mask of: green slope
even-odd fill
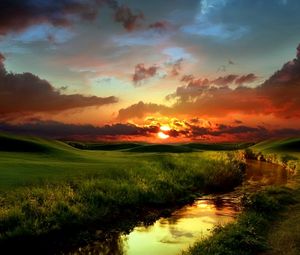
[[[102,150],[106,151],[125,150],[130,149],[138,147],[143,146],[143,144],[133,143],[88,143],[78,142],[68,141],[67,144],[71,145],[71,146],[79,149],[90,150]]]
[[[173,153],[183,153],[196,151],[194,149],[187,147],[183,145],[177,145],[159,144],[150,144],[152,145],[147,145],[136,147],[132,149],[129,149],[126,151],[131,152],[157,152],[164,153],[162,152]]]
[[[25,185],[29,185],[37,183],[53,182],[57,183],[63,181],[98,175],[102,176],[115,175],[119,168],[129,169],[135,166],[139,167],[143,165],[145,158],[141,158],[133,154],[126,155],[122,152],[116,151],[95,151],[81,150],[73,147],[63,142],[53,140],[49,140],[33,137],[26,137],[0,133],[0,190],[6,190]]]
[[[255,150],[264,151],[283,152],[296,152],[294,153],[300,152],[300,138],[290,138],[286,139],[274,140],[269,140],[261,142],[251,147]]]

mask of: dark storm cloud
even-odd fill
[[[136,11],[135,13],[132,9],[125,5],[121,5],[117,0],[101,0],[105,3],[114,11],[114,20],[119,23],[121,23],[124,28],[128,31],[131,31],[138,27],[138,22],[144,19],[144,14],[140,11]]]
[[[110,0],[91,0],[87,1],[75,0],[62,0],[58,1],[42,0],[38,1],[30,0],[0,0],[0,35],[5,35],[11,32],[20,32],[33,25],[44,23],[50,24],[54,26],[69,26],[79,20],[91,21],[95,20],[102,6],[108,6],[113,12],[113,17],[115,22],[120,23],[127,31],[131,31],[137,27],[139,20],[143,19],[143,13],[139,11],[135,12],[132,9],[125,5],[121,5],[118,1]]]
[[[131,31],[138,27],[138,21],[144,19],[144,16],[142,12],[139,12],[134,14],[130,8],[126,6],[119,6],[115,11],[114,17],[115,21],[122,24],[124,28],[128,31]]]
[[[189,127],[175,132],[171,130],[168,135],[175,137],[181,136],[189,138],[193,140],[197,140],[202,138],[207,139],[224,138],[230,140],[238,140],[245,141],[254,140],[254,141],[271,138],[272,137],[287,137],[296,136],[300,135],[300,129],[285,129],[287,128],[279,129],[268,129],[262,126],[257,126],[235,125],[231,125],[217,124],[214,126],[206,127],[200,126],[190,121],[184,123]]]
[[[138,126],[134,124],[126,123],[119,123],[101,126],[70,124],[54,121],[45,121],[34,119],[30,121],[32,122],[15,124],[4,122],[0,122],[0,131],[11,132],[17,134],[30,135],[53,138],[59,139],[90,140],[117,140],[125,137],[133,140],[136,137],[153,137],[159,132],[160,124],[149,126]],[[281,137],[300,136],[300,129],[282,129],[268,130],[262,126],[255,127],[240,125],[241,126],[217,125],[214,127],[204,127],[198,126],[193,123],[189,124],[186,121],[187,128],[182,128],[178,130],[172,129],[169,131],[165,131],[165,133],[174,138],[188,138],[192,140],[220,138],[240,140],[246,140],[244,141],[266,139],[272,137]]]
[[[49,121],[33,120],[32,122],[28,123],[13,124],[2,122],[0,122],[0,130],[6,132],[11,132],[19,134],[32,135],[55,138],[65,138],[74,139],[78,138],[83,139],[90,139],[105,138],[112,139],[113,137],[128,136],[149,136],[150,134],[157,133],[160,127],[140,127],[133,124],[125,123],[120,123],[109,125],[102,126],[98,127],[91,125],[86,125],[66,124],[61,122],[53,121]]]
[[[67,26],[71,24],[74,17],[86,20],[92,20],[96,17],[100,1],[92,0],[87,2],[75,0],[68,0],[54,1],[42,0],[38,1],[30,0],[0,0],[0,35],[4,35],[10,32],[18,32],[23,30],[32,25],[43,23],[48,23],[57,26]]]
[[[76,108],[92,106],[99,106],[107,104],[116,103],[118,99],[112,96],[110,97],[84,96],[79,94],[66,95],[57,90],[48,82],[31,73],[22,73],[20,74],[10,73],[5,70],[3,63],[4,57],[0,54],[0,115],[5,115],[15,113],[21,114],[24,113],[43,112],[56,111],[61,111],[73,108]]]

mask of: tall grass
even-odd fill
[[[187,251],[182,254],[185,255],[215,255],[219,254],[226,255],[246,255],[259,254],[269,249],[267,242],[267,233],[273,221],[277,219],[280,211],[288,205],[295,202],[293,198],[293,191],[286,188],[270,187],[262,191],[257,192],[244,199],[245,211],[241,214],[236,222],[223,226],[216,227],[211,236],[197,243]]]
[[[170,155],[156,156],[156,160],[145,161],[144,167],[133,167],[129,169],[123,169],[121,164],[119,170],[108,171],[105,175],[99,176],[95,175],[57,184],[46,184],[20,188],[5,194],[0,200],[0,244],[13,239],[28,236],[34,237],[60,230],[72,229],[78,227],[82,227],[94,223],[99,225],[108,224],[116,219],[122,219],[123,211],[134,213],[142,208],[161,207],[173,204],[178,204],[190,200],[194,192],[216,192],[230,190],[242,182],[244,165],[231,158],[209,160],[191,155]]]

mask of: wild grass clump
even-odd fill
[[[143,207],[162,207],[172,204],[174,205],[189,201],[195,192],[212,192],[232,189],[242,181],[244,164],[231,160],[210,160],[201,158],[197,155],[189,155],[177,154],[175,155],[166,155],[144,162],[143,167],[134,167],[123,169],[121,165],[119,170],[113,170],[99,176],[94,175],[68,182],[21,188],[8,193],[2,197],[0,212],[0,243],[10,239],[25,236],[37,236],[60,230],[66,230],[95,223],[100,224],[108,224],[117,218],[121,219],[124,212],[133,214]]]
[[[278,214],[285,206],[294,202],[292,190],[286,188],[274,187],[270,187],[262,191],[254,193],[243,200],[245,210],[239,217],[236,222],[227,225],[223,227],[220,226],[215,229],[210,237],[201,241],[182,254],[189,255],[214,255],[218,254],[227,255],[246,255],[257,254],[267,250],[268,248],[266,236],[267,232],[270,227],[270,223],[278,217]]]

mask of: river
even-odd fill
[[[287,183],[288,179],[288,172],[282,167],[277,165],[259,161],[255,161],[249,160],[247,164],[246,176],[243,184],[233,192],[216,196],[204,196],[195,200],[193,204],[185,206],[173,212],[170,217],[163,217],[159,219],[150,226],[137,226],[128,234],[124,234],[116,232],[110,234],[103,240],[94,242],[84,247],[83,246],[65,254],[77,255],[82,254],[121,255],[175,255],[180,254],[182,250],[186,249],[196,241],[210,234],[211,230],[217,225],[223,225],[228,223],[234,221],[237,215],[240,210],[239,203],[242,192],[248,189],[255,189],[268,185],[279,185]]]

